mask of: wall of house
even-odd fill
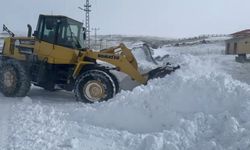
[[[241,39],[239,42],[238,46],[238,50],[237,54],[250,54],[250,38],[243,38],[245,39]]]
[[[229,39],[231,40],[226,41],[226,54],[231,55],[233,55],[237,53],[237,49],[235,52],[234,47],[235,43],[238,43],[238,40],[234,39]]]
[[[246,37],[244,38],[239,38],[231,39],[226,41],[226,54],[232,55],[237,54],[250,54],[250,37]]]

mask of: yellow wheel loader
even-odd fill
[[[83,25],[82,23],[67,17],[63,16],[40,15],[37,26],[32,37],[31,34],[32,30],[29,25],[28,37],[14,37],[14,34],[5,27],[5,31],[9,32],[13,36],[4,39],[4,44],[2,52],[0,56],[0,89],[3,94],[8,97],[25,97],[29,91],[32,84],[44,88],[45,90],[54,91],[56,86],[68,91],[74,91],[77,100],[83,102],[89,103],[105,101],[111,98],[119,92],[119,83],[115,75],[110,72],[112,70],[116,70],[125,73],[133,79],[142,84],[147,84],[148,80],[159,77],[163,77],[179,68],[180,67],[169,67],[171,66],[160,67],[145,74],[139,73],[137,62],[130,50],[124,44],[120,44],[119,46],[97,51],[90,50],[89,48],[85,48],[84,43],[85,36]],[[110,64],[114,67],[108,67],[97,63],[97,60]]]

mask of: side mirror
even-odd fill
[[[33,36],[36,37],[38,36],[38,31],[34,31]]]

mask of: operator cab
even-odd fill
[[[84,47],[85,33],[82,23],[67,17],[63,16],[62,16],[41,15],[40,14],[36,30],[34,33],[34,36],[37,40],[42,41],[61,46],[76,49],[83,49]]]

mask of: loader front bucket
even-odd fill
[[[167,65],[163,67],[159,67],[155,69],[150,71],[147,73],[148,77],[148,81],[149,80],[157,78],[162,78],[169,74],[170,74],[181,67],[179,65],[177,66],[173,66]]]

